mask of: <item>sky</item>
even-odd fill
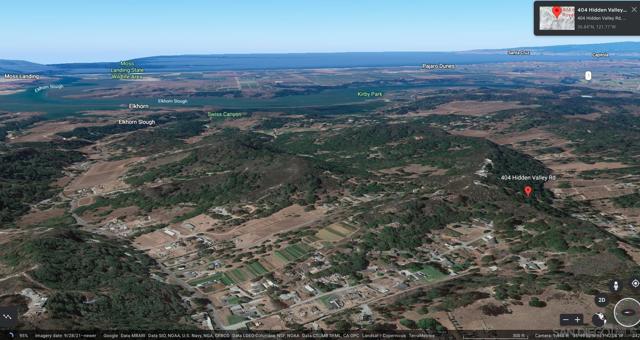
[[[477,49],[637,40],[626,37],[537,37],[533,35],[533,0],[169,0],[5,0],[2,4],[2,19],[0,23],[0,59],[15,59],[43,63],[111,61],[159,55],[245,53],[354,52],[395,51],[453,51]]]

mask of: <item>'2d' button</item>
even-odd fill
[[[595,304],[600,307],[604,307],[608,305],[609,301],[608,295],[604,293],[597,293],[594,299]]]

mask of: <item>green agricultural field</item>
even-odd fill
[[[311,235],[304,238],[303,237],[303,241],[305,241],[311,243],[322,240],[314,235]]]
[[[344,223],[335,223],[325,227],[318,232],[315,236],[320,239],[327,241],[336,242],[341,240],[348,236],[353,234],[357,229]]]
[[[434,281],[446,276],[446,275],[436,268],[432,266],[426,266],[418,272],[423,272],[426,276],[424,279],[428,281]]]
[[[330,226],[327,226],[325,229],[334,234],[338,235],[343,238],[347,236],[348,235]]]
[[[236,282],[241,282],[245,281],[251,277],[248,277],[248,273],[245,272],[242,267],[240,268],[236,268],[226,272],[227,275],[232,278]]]
[[[216,273],[216,274],[189,282],[190,285],[195,286],[206,283],[216,282],[220,282],[224,284],[225,285],[231,285],[235,283],[231,278],[224,273]]]
[[[313,248],[303,243],[295,243],[297,244],[290,245],[281,250],[275,251],[275,255],[287,262],[292,262],[306,257]]]
[[[230,315],[227,317],[227,321],[229,325],[237,324],[238,323],[246,320],[246,318],[236,315]]]
[[[193,286],[200,284],[217,281],[222,283],[225,285],[232,285],[267,274],[269,272],[259,261],[255,261],[242,267],[233,269],[223,273],[219,273],[203,278],[191,281],[190,284]]]
[[[286,251],[290,254],[291,254],[297,258],[301,258],[307,255],[307,254],[311,249],[311,248],[302,243],[298,243],[287,247],[285,250]]]
[[[330,304],[330,301],[335,300],[337,297],[335,295],[331,294],[329,295],[323,296],[318,299],[328,308],[332,308],[333,306],[334,305]]]
[[[231,297],[227,299],[228,304],[231,305],[235,305],[240,304],[240,298],[236,296],[231,296]]]
[[[286,256],[284,252],[279,251],[275,251],[274,253],[276,257],[277,257],[286,263],[287,263],[293,260],[291,259],[290,259]]]
[[[269,272],[259,261],[255,261],[244,266],[243,268],[244,268],[256,277],[261,276],[268,273]]]

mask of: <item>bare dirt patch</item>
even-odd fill
[[[252,329],[259,330],[280,330],[287,329],[286,323],[277,315],[274,315],[267,318],[260,319],[260,324],[256,327]]]
[[[189,213],[194,209],[193,207],[183,206],[174,206],[170,208],[160,208],[154,209],[148,214],[150,221],[156,221],[159,223],[166,223],[174,219],[175,217]]]
[[[210,229],[214,226],[218,224],[219,220],[213,218],[209,216],[204,214],[200,214],[190,219],[184,221],[182,225],[187,225],[189,224],[194,226],[194,230],[196,233],[201,232],[205,232]]]
[[[476,130],[469,129],[465,130],[453,130],[449,132],[454,135],[458,135],[468,137],[473,137],[486,138],[491,135],[491,131],[487,130]]]
[[[583,186],[575,186],[571,188],[553,188],[552,190],[558,197],[573,197],[579,200],[596,200],[622,196],[631,194],[635,192],[635,187],[630,186],[620,183],[615,183],[601,184],[597,182],[608,182],[606,179],[601,181],[594,181],[593,185]]]
[[[552,329],[558,327],[558,316],[562,313],[578,313],[586,315],[592,315],[600,309],[593,303],[593,296],[577,293],[570,293],[554,290],[549,290],[538,297],[547,303],[547,307],[541,308],[532,307],[528,305],[529,298],[523,298],[522,305],[509,304],[510,313],[493,316],[485,315],[482,311],[481,307],[489,303],[500,306],[503,302],[493,299],[484,299],[462,308],[456,309],[453,313],[455,319],[459,322],[463,329],[475,329],[498,330],[506,329],[519,330],[531,330]],[[446,313],[444,317],[441,316],[437,319],[446,319]],[[537,315],[533,319],[531,315]]]
[[[456,115],[479,116],[483,116],[495,112],[513,109],[530,108],[537,107],[537,105],[523,105],[518,102],[492,101],[454,101],[440,105],[432,110],[421,112],[416,115]]]
[[[99,123],[91,123],[87,122],[81,123],[73,123],[66,121],[57,121],[53,122],[49,121],[43,123],[37,124],[25,131],[25,133],[11,140],[12,143],[35,142],[50,141],[57,138],[56,133],[71,131],[76,128],[83,127],[107,125],[107,122]]]
[[[601,114],[597,112],[593,112],[595,113],[580,115],[564,115],[563,117],[568,119],[579,120],[583,120],[594,121],[600,118],[601,116]]]
[[[229,231],[222,233],[207,233],[207,235],[216,240],[228,240],[234,238],[236,239],[236,246],[239,248],[247,248],[262,243],[272,235],[276,233],[296,229],[313,223],[318,221],[326,215],[326,208],[318,207],[314,210],[309,211],[305,211],[304,207],[296,204],[283,209],[267,217],[252,220],[240,225]]]
[[[233,128],[237,128],[241,130],[247,130],[256,125],[260,120],[258,117],[249,117],[251,118],[233,119],[229,119],[225,121],[221,124],[222,127]]]
[[[125,207],[116,209],[111,211],[108,208],[104,207],[98,209],[94,212],[90,213],[86,213],[82,216],[85,220],[91,223],[98,223],[102,221],[107,221],[117,219],[126,222],[130,222],[135,221],[138,216],[140,209],[136,206]]]
[[[618,246],[626,251],[626,252],[632,259],[637,265],[640,265],[640,250],[626,243],[619,241]]]
[[[177,162],[189,156],[189,152],[179,152],[177,153],[173,153],[169,155],[160,157],[156,157],[147,159],[144,164],[146,168],[151,168],[160,166],[172,163]]]
[[[41,211],[32,211],[25,215],[20,218],[18,222],[21,225],[29,226],[30,225],[36,225],[45,222],[50,219],[58,217],[63,216],[66,210],[62,208],[57,208]]]
[[[535,128],[524,131],[497,136],[490,138],[490,140],[496,143],[502,145],[510,145],[515,144],[520,142],[524,142],[537,140],[548,141],[555,141],[554,145],[563,145],[569,143],[569,141],[561,139],[553,133],[540,129]]]
[[[93,196],[87,196],[89,197],[84,197],[80,198],[77,202],[77,206],[79,207],[93,204],[95,201],[95,197]]]
[[[602,254],[590,256],[585,256],[575,259],[573,259],[571,264],[567,266],[567,272],[573,273],[575,276],[582,275],[592,276],[599,275],[605,275],[609,274],[614,276],[619,273],[620,269],[625,267],[625,262],[614,255],[610,253],[606,253]],[[598,263],[598,266],[594,266],[593,263]]]
[[[548,167],[557,172],[562,172],[575,171],[579,172],[591,170],[600,170],[615,169],[626,168],[630,166],[620,162],[606,162],[586,163],[578,161],[568,163],[552,164],[547,164]]]
[[[178,237],[170,235],[163,230],[158,230],[153,232],[142,235],[138,237],[134,240],[134,244],[140,249],[146,250],[161,246],[167,243],[177,240]]]
[[[412,174],[423,174],[430,173],[434,171],[438,170],[438,168],[426,165],[416,164],[411,164],[401,167],[397,167],[379,170],[382,174],[399,174],[402,172]]]
[[[126,188],[129,186],[118,178],[126,173],[127,167],[133,163],[143,160],[142,156],[127,159],[114,161],[100,161],[95,164],[87,171],[78,177],[65,189],[65,193],[72,193],[84,189],[92,189],[95,194],[105,193],[120,189]]]

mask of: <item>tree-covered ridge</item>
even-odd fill
[[[170,150],[179,147],[184,146],[184,139],[201,134],[205,129],[206,121],[196,120],[188,120],[185,119],[169,123],[153,128],[141,130],[133,134],[129,135],[115,145],[123,150],[127,150],[131,149],[135,154],[144,155],[150,155]]]
[[[36,264],[37,268],[29,273],[33,278],[54,291],[46,306],[54,322],[59,322],[59,328],[85,328],[89,326],[101,329],[172,329],[185,327],[179,322],[186,312],[177,288],[152,279],[150,275],[156,264],[151,258],[121,242],[65,228],[48,232],[29,239],[12,242],[10,246],[1,252],[4,263],[16,267],[26,267]]]
[[[23,119],[6,121],[2,122],[0,120],[0,141],[3,141],[7,136],[9,132],[14,131],[20,131],[40,121],[44,120],[44,118],[40,116],[34,116]]]
[[[135,205],[146,211],[183,203],[195,203],[199,213],[214,206],[267,197],[273,209],[295,203],[306,205],[316,202],[319,197],[333,189],[349,190],[356,195],[385,191],[411,190],[422,185],[430,185],[431,179],[422,178],[398,182],[395,178],[385,179],[374,171],[413,164],[420,164],[436,169],[446,170],[446,177],[470,178],[481,168],[488,157],[494,161],[488,169],[490,176],[488,182],[512,191],[521,191],[520,184],[499,180],[500,174],[516,174],[543,175],[549,172],[542,164],[532,158],[482,139],[451,135],[443,131],[420,124],[403,123],[399,124],[376,123],[368,125],[330,131],[285,134],[276,138],[257,133],[226,129],[204,139],[182,159],[157,166],[140,166],[131,170],[125,181],[136,186],[159,180],[166,182],[159,186],[140,187],[137,191],[108,198],[98,198],[94,204],[82,208],[78,213],[106,206],[116,208]],[[535,192],[543,193],[542,182],[537,182]]]
[[[571,140],[572,146],[583,161],[591,163],[605,159],[609,161],[617,161],[629,164],[638,165],[638,155],[640,155],[640,117],[624,113],[608,113],[596,121],[565,121],[554,124],[549,128],[563,137]]]
[[[433,241],[427,236],[431,230],[443,228],[449,223],[468,220],[472,215],[465,204],[454,204],[450,202],[438,201],[432,201],[423,198],[400,204],[395,211],[383,213],[374,211],[363,214],[360,218],[370,231],[363,236],[363,245],[366,250],[389,250],[393,249],[410,250]],[[399,224],[397,227],[391,226],[395,223]]]
[[[631,194],[617,197],[615,197],[612,199],[615,205],[621,208],[636,208],[640,207],[640,193],[635,193]]]
[[[62,137],[84,139],[90,141],[96,141],[105,137],[122,133],[124,133],[171,123],[182,122],[191,122],[199,118],[202,118],[202,115],[194,112],[190,112],[177,115],[164,115],[154,114],[138,119],[136,118],[128,120],[133,121],[143,120],[146,121],[154,121],[155,124],[119,124],[121,123],[76,128],[70,131],[60,132],[56,134]]]
[[[79,152],[60,149],[52,145],[44,143],[39,143],[19,146],[6,147],[4,152],[0,154],[0,223],[10,223],[29,210],[29,205],[50,197],[55,190],[51,187],[51,182],[62,175],[63,168],[83,159],[83,155]]]

